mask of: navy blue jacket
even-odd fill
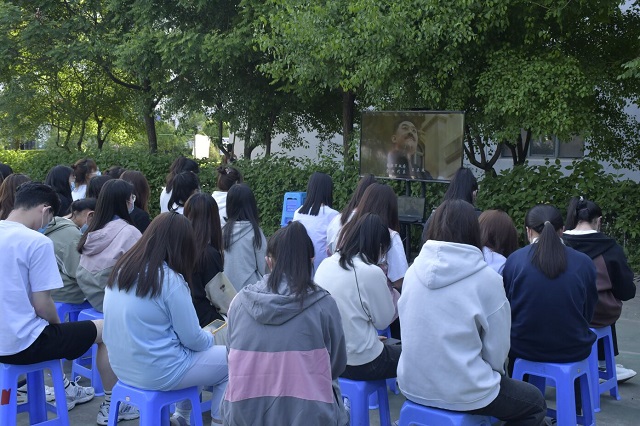
[[[508,257],[503,273],[506,294],[511,306],[512,317],[510,358],[520,358],[541,362],[576,362],[588,357],[596,337],[588,328],[598,299],[596,284],[596,270],[590,258],[586,255],[568,247],[564,247],[567,261],[567,269],[555,279],[549,279],[536,267],[531,263],[531,255],[533,244],[518,250]]]

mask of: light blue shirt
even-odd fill
[[[188,369],[192,366],[192,354],[210,348],[213,344],[213,336],[200,328],[187,283],[182,276],[164,264],[164,275],[161,294],[153,298],[147,297],[141,298],[135,295],[135,286],[128,292],[107,288],[105,292],[104,305],[104,322],[103,339],[108,349],[110,363],[114,372],[124,383],[144,389],[157,390],[169,390],[179,383]]]

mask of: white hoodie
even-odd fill
[[[403,394],[409,399],[421,405],[457,411],[467,411],[485,407],[495,399],[499,393],[501,376],[504,372],[504,365],[510,346],[510,306],[506,298],[501,276],[488,266],[478,248],[469,245],[429,240],[424,244],[420,253],[405,275],[402,294],[398,306],[401,324],[402,352],[398,367],[398,383]]]

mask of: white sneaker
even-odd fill
[[[616,364],[616,371],[617,379],[618,383],[622,383],[634,377],[637,373],[633,370],[625,368],[622,364]]]
[[[84,387],[77,384],[81,377],[77,377],[74,381],[70,381],[69,386],[66,387],[65,390],[67,401],[72,401],[76,404],[80,404],[85,403],[93,399],[95,395],[95,391],[93,387]]]
[[[26,402],[28,399],[28,390],[26,384],[17,389],[17,403],[20,404]],[[55,395],[54,388],[49,386],[45,386],[45,396],[47,402],[51,402],[55,400]]]
[[[131,420],[139,418],[140,416],[138,408],[132,405],[127,403],[121,402],[119,406],[118,415],[117,421],[126,420]],[[107,426],[109,417],[110,404],[106,402],[102,402],[97,417],[97,424],[103,426]]]
[[[175,413],[171,416],[170,421],[170,426],[189,426],[189,421],[176,413]]]

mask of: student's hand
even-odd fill
[[[380,341],[385,342],[383,341],[387,340],[387,337],[385,336],[379,335],[378,337]]]

